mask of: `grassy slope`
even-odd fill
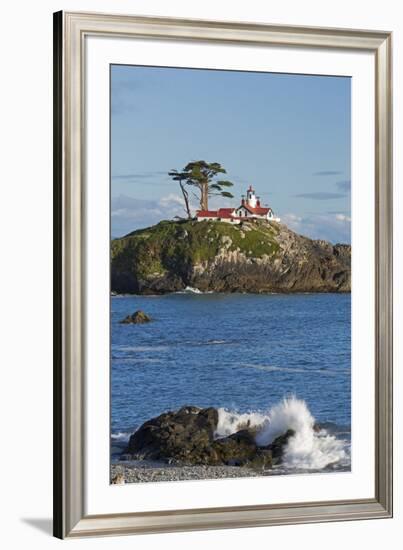
[[[264,224],[248,224],[248,230],[244,230],[242,227],[223,222],[198,222],[190,220],[184,221],[162,221],[155,226],[135,231],[124,237],[112,241],[112,259],[114,267],[119,270],[127,271],[134,267],[139,275],[163,274],[167,270],[175,270],[179,272],[185,267],[205,261],[213,260],[223,246],[223,239],[229,241],[226,237],[232,239],[227,250],[234,250],[238,249],[248,257],[260,258],[265,255],[272,255],[279,249],[276,240],[277,230],[274,225]]]

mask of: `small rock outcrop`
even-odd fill
[[[218,411],[214,408],[200,408],[192,406],[185,406],[177,411],[164,413],[159,416],[145,422],[130,438],[128,446],[121,458],[130,459],[153,460],[191,465],[219,465],[242,466],[258,469],[265,469],[281,462],[285,447],[290,437],[294,435],[294,431],[290,430],[275,439],[271,444],[260,448],[255,441],[256,430],[247,428],[242,429],[224,438],[215,439],[214,435],[217,427],[218,419]]]
[[[129,315],[119,322],[122,324],[142,324],[147,323],[152,321],[151,317],[150,317],[145,313],[141,310],[137,310],[137,311],[130,315]]]

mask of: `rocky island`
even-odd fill
[[[148,295],[177,292],[191,286],[203,292],[278,293],[317,292],[351,292],[351,245],[335,244],[322,240],[313,240],[293,232],[284,224],[273,221],[246,220],[236,225],[227,222],[213,221],[180,220],[176,221],[162,221],[154,226],[132,232],[124,237],[113,240],[111,246],[111,292]]]

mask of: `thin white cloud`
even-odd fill
[[[183,199],[178,195],[172,193],[168,195],[155,200],[137,199],[123,195],[112,197],[111,206],[112,236],[121,236],[139,228],[155,224],[164,219],[172,219],[176,216],[181,216],[185,217],[185,213]]]
[[[338,213],[337,212],[336,216],[335,216],[337,221],[344,222],[351,222],[351,217],[348,216],[344,214]]]
[[[330,200],[342,198],[345,196],[344,194],[327,192],[312,192],[308,193],[303,193],[295,195],[294,196],[298,198],[301,198],[313,200]]]
[[[329,176],[338,175],[342,174],[342,172],[337,170],[325,170],[321,171],[318,171],[313,173],[312,175],[315,176]]]
[[[158,201],[161,207],[166,208],[170,208],[174,207],[178,205],[183,206],[184,203],[183,198],[177,195],[171,193],[167,196],[163,197]]]
[[[126,181],[132,183],[138,180],[157,178],[164,176],[168,179],[168,171],[150,171],[148,172],[139,172],[123,174],[112,175],[112,180],[119,180]]]
[[[286,224],[289,228],[298,233],[313,239],[318,239],[327,240],[333,243],[351,243],[351,217],[345,214],[341,213],[314,214],[306,216],[299,216],[293,213],[286,213],[282,218],[282,222]]]

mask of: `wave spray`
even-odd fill
[[[279,436],[291,429],[296,433],[289,439],[284,451],[282,467],[289,470],[320,470],[334,464],[347,464],[349,460],[346,441],[341,440],[330,434],[324,429],[315,429],[315,420],[304,401],[293,396],[284,399],[272,407],[267,414],[253,413],[236,414],[223,409],[219,409],[219,418],[216,436],[221,437],[234,433],[243,427],[256,428],[256,445],[263,447],[271,443]]]

